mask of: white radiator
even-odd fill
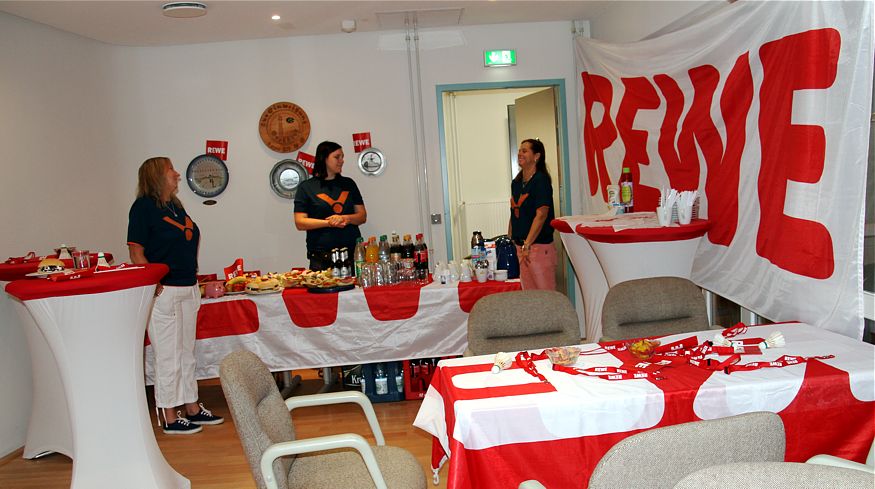
[[[479,230],[485,239],[490,239],[496,236],[506,234],[510,215],[510,207],[509,200],[504,200],[500,201],[480,202],[466,202],[461,205],[461,210],[463,229],[465,232],[464,236],[470,238],[473,232]]]

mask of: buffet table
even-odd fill
[[[22,302],[5,297],[1,300],[9,300],[17,318],[5,318],[5,323],[13,323],[17,319],[25,334],[31,359],[32,389],[31,415],[22,457],[29,459],[37,458],[48,453],[57,452],[73,458],[72,437],[66,399],[64,395],[58,366],[45,338]],[[9,260],[9,263],[0,263],[0,287],[4,288],[11,281],[25,279],[27,275],[37,270],[40,258],[36,257],[30,260]],[[67,268],[74,266],[72,259],[62,260]],[[98,254],[94,253],[89,255],[92,262],[96,263]],[[112,254],[106,253],[106,260],[112,261]]]
[[[673,224],[667,227],[660,227],[654,212],[642,212],[615,216],[570,216],[554,219],[550,225],[559,232],[581,286],[585,309],[585,339],[596,341],[601,338],[601,313],[605,297],[610,287],[628,280],[661,276],[690,277],[694,256],[700,240],[710,227],[708,220],[695,219],[686,225]]]
[[[167,271],[166,265],[151,264],[104,272],[82,279],[54,282],[47,280],[19,280],[6,285],[6,292],[23,302],[43,337],[58,370],[72,437],[73,473],[71,487],[97,489],[123,486],[127,488],[188,488],[191,483],[171,468],[157,446],[148,411],[142,372],[142,339],[153,301],[155,285]]]
[[[305,288],[286,289],[280,293],[261,295],[239,294],[203,300],[199,311],[195,354],[197,361],[196,375],[200,379],[217,377],[220,363],[232,351],[243,349],[256,353],[272,371],[280,371],[458,355],[463,353],[467,345],[467,316],[475,302],[485,295],[520,289],[519,280],[501,282],[442,284],[433,282],[425,286],[406,284],[384,287],[357,288],[348,291],[326,294],[309,293]],[[147,342],[145,369],[148,383],[152,382],[154,371],[154,356]]]
[[[801,462],[820,452],[863,462],[875,435],[875,370],[872,363],[875,346],[805,324],[789,323],[750,328],[742,337],[766,337],[775,330],[783,332],[788,345],[767,350],[761,355],[743,355],[741,363],[775,360],[783,355],[819,356],[836,355],[833,359],[814,360],[791,366],[727,373],[700,369],[689,364],[662,370],[663,380],[638,379],[613,381],[551,370],[549,359],[534,363],[549,382],[544,384],[516,365],[496,375],[491,373],[493,355],[441,360],[414,424],[434,436],[432,464],[435,470],[449,457],[448,488],[514,488],[523,480],[535,479],[551,489],[584,487],[601,457],[618,441],[643,430],[703,419],[713,419],[757,411],[777,412],[784,422],[787,442],[786,461]],[[576,367],[617,366],[633,358],[625,351],[581,356]],[[714,338],[714,330],[696,334],[700,341]],[[682,334],[663,338],[663,344],[691,336]],[[598,347],[592,344],[581,347],[584,352]]]

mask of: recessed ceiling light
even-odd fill
[[[170,2],[162,6],[163,14],[168,17],[179,18],[190,18],[199,17],[205,15],[207,7],[205,4],[198,2]]]
[[[281,16],[277,14],[275,14],[271,16],[272,21],[273,20],[276,21],[281,19]]]

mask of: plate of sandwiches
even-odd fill
[[[282,284],[278,279],[267,276],[262,276],[251,280],[246,283],[245,290],[247,294],[256,295],[272,294],[281,292],[284,288]]]

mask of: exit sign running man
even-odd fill
[[[515,50],[486,50],[484,53],[484,66],[487,67],[511,66],[516,65],[516,55]]]

